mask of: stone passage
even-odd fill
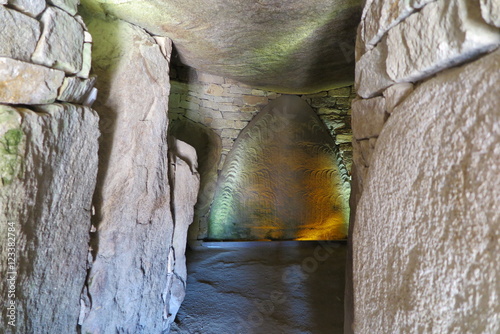
[[[340,239],[346,237],[348,188],[344,193],[334,150],[335,144],[327,129],[310,107],[301,98],[294,96],[282,96],[268,105],[241,133],[227,159],[221,174],[210,215],[209,226],[209,239],[243,239],[248,240],[271,239],[289,239],[318,240]]]
[[[208,238],[208,228],[209,210],[213,200],[217,181],[227,157],[240,133],[265,106],[280,97],[281,93],[256,89],[234,80],[201,72],[181,64],[175,51],[172,55],[172,65],[170,73],[172,88],[169,101],[170,132],[196,148],[199,157],[201,182],[200,192],[195,210],[195,217],[190,232],[190,240]],[[348,191],[350,184],[350,170],[352,162],[352,135],[350,127],[351,112],[350,105],[355,93],[352,87],[348,86],[310,94],[297,95],[311,107],[325,125],[335,143],[332,147],[342,179],[343,191]]]

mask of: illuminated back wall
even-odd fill
[[[322,122],[305,101],[298,97],[285,95],[273,101],[260,112],[240,134],[227,158],[219,179],[209,218],[209,239],[222,240],[288,240],[292,239],[305,240],[325,240],[344,239],[347,233],[349,189],[345,188],[341,179],[335,153],[335,142]]]

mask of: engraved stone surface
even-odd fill
[[[248,126],[239,136],[227,158],[218,183],[214,201],[210,212],[209,229],[209,239],[286,239],[317,240],[339,239],[346,238],[348,195],[343,187],[334,152],[334,142],[325,126],[304,100],[296,96],[282,96],[269,104]]]

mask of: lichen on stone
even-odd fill
[[[22,175],[22,157],[24,133],[20,127],[20,117],[16,110],[12,108],[4,106],[0,106],[0,186],[10,185],[14,179]]]

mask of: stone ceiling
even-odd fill
[[[287,93],[309,93],[351,84],[354,76],[354,43],[357,25],[361,15],[362,0],[166,0],[86,0],[83,5],[92,5],[87,1],[99,1],[100,6],[105,12],[138,25],[154,34],[171,37],[183,63],[202,71],[234,79],[256,87]]]

